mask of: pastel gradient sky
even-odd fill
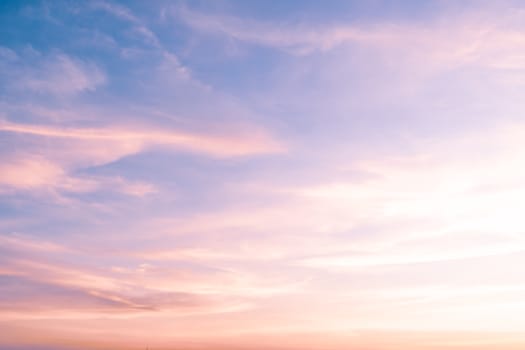
[[[229,350],[516,350],[525,348],[525,4],[521,1],[241,1],[0,1],[0,350],[86,350],[90,349]]]

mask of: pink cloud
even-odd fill
[[[21,159],[4,159],[0,166],[0,185],[9,186],[24,189],[32,189],[51,184],[55,184],[64,174],[63,168],[49,161],[42,157],[25,157]]]
[[[394,60],[396,65],[407,64],[412,72],[413,68],[432,70],[469,65],[474,65],[500,69],[518,69],[524,67],[523,60],[525,53],[522,49],[525,38],[520,27],[516,28],[515,23],[523,23],[523,13],[510,8],[506,9],[499,8],[501,15],[496,19],[490,17],[492,8],[474,13],[439,16],[429,21],[409,23],[398,22],[366,23],[362,22],[320,25],[316,27],[310,23],[294,22],[275,23],[222,15],[212,15],[194,11],[182,6],[173,7],[172,14],[195,30],[212,35],[222,35],[236,40],[284,50],[293,54],[307,55],[319,52],[325,52],[347,45],[355,45],[363,48],[374,49],[388,61]]]
[[[106,142],[115,144],[129,150],[128,152],[138,151],[149,146],[164,146],[177,148],[220,157],[242,156],[247,155],[280,152],[284,151],[284,146],[274,140],[262,130],[255,129],[249,130],[242,134],[226,135],[200,134],[174,130],[170,132],[152,128],[107,127],[98,129],[78,128],[62,128],[34,125],[26,125],[10,123],[2,123],[0,127],[1,131],[23,134],[84,142],[101,143]]]
[[[130,195],[141,196],[157,191],[153,185],[145,183],[128,181],[122,178],[78,177],[69,175],[70,171],[80,168],[101,165],[153,148],[167,148],[172,150],[199,153],[213,157],[239,157],[280,152],[285,150],[284,146],[263,131],[255,128],[242,133],[227,135],[201,134],[175,130],[168,131],[150,127],[136,128],[125,127],[83,128],[69,128],[2,122],[0,126],[0,131],[17,134],[24,137],[27,146],[22,147],[17,153],[8,155],[0,167],[2,171],[0,175],[0,185],[17,189],[54,188],[75,192],[87,192],[102,188],[113,188]]]

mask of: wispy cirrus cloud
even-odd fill
[[[132,267],[93,265],[71,264],[67,261],[74,256],[88,256],[91,252],[50,242],[42,241],[34,237],[16,234],[6,236],[1,239],[3,256],[0,274],[3,281],[0,303],[10,306],[2,309],[5,315],[22,319],[36,317],[52,308],[63,317],[67,317],[68,313],[74,318],[84,313],[87,318],[99,312],[116,313],[147,313],[170,312],[175,315],[202,314],[230,312],[252,308],[251,299],[260,295],[264,296],[274,292],[252,287],[255,281],[249,280],[233,271],[210,269],[206,271],[184,267],[176,269],[142,263]],[[37,297],[32,295],[35,288],[41,291]],[[52,256],[61,253],[63,259],[57,259]],[[117,254],[114,264],[119,264]],[[103,260],[108,257],[100,256]],[[129,266],[129,260],[125,263]]]
[[[294,54],[305,55],[329,51],[342,46],[352,46],[377,50],[378,55],[385,55],[385,59],[395,59],[402,56],[405,63],[423,62],[433,69],[444,66],[448,68],[472,64],[494,68],[511,69],[523,69],[522,58],[525,53],[516,49],[525,39],[520,26],[524,13],[513,8],[503,9],[504,15],[497,19],[490,18],[490,13],[483,11],[473,13],[460,11],[452,16],[443,16],[439,13],[424,22],[405,23],[392,20],[388,22],[360,21],[351,24],[334,22],[314,24],[301,20],[282,22],[274,22],[236,17],[230,15],[199,12],[184,6],[174,6],[171,12],[176,19],[181,21],[196,31],[213,36],[223,36],[242,42],[287,51]]]
[[[266,134],[263,130],[255,128],[239,135],[209,135],[175,131],[168,132],[154,128],[145,129],[124,127],[125,128],[114,127],[94,129],[84,128],[60,128],[37,125],[26,125],[10,123],[2,123],[0,127],[1,131],[67,140],[94,142],[110,142],[129,146],[130,151],[152,145],[165,145],[182,149],[187,149],[191,151],[200,152],[214,156],[238,156],[261,153],[283,151],[283,146]]]
[[[375,40],[385,40],[392,36],[386,32],[375,32],[354,26],[344,26],[340,27],[332,26],[328,28],[324,26],[317,28],[312,28],[311,24],[301,23],[273,23],[234,17],[226,15],[201,13],[190,9],[184,6],[177,6],[172,8],[172,15],[196,30],[208,34],[226,36],[242,42],[281,49],[299,54],[308,54],[318,51],[325,51],[347,42],[355,42]]]
[[[97,188],[97,178],[86,178],[72,177],[68,173],[78,168],[95,166],[105,164],[150,148],[160,147],[181,151],[199,153],[214,157],[234,157],[283,152],[284,146],[259,129],[249,130],[244,134],[224,135],[200,134],[175,130],[169,131],[153,128],[137,128],[111,126],[103,128],[65,128],[40,125],[3,122],[0,126],[0,131],[19,135],[27,139],[27,147],[9,156],[11,160],[2,165],[3,170],[0,179],[4,186],[31,189],[47,186],[82,192]],[[142,194],[154,191],[154,186],[138,183],[126,182],[121,178],[105,180],[109,187],[120,187],[127,194]],[[46,144],[44,151],[39,147]]]
[[[30,58],[25,57],[22,63],[22,58],[10,56],[11,58],[3,63],[5,73],[12,88],[18,89],[22,91],[53,95],[58,96],[70,96],[84,92],[93,91],[106,83],[107,77],[102,68],[93,62],[77,59],[69,56],[63,53],[56,53],[48,55],[42,55],[37,52],[29,52]]]
[[[121,192],[128,195],[141,197],[148,194],[155,193],[157,190],[154,185],[142,182],[126,180],[120,177],[73,176],[67,173],[67,169],[57,162],[53,162],[42,156],[28,155],[22,155],[20,154],[9,159],[4,159],[4,163],[0,167],[2,174],[0,177],[0,192],[9,192],[13,190],[36,191],[44,189],[51,190],[56,190],[74,193],[84,193],[101,190]]]
[[[159,48],[162,46],[156,34],[151,30],[148,27],[141,19],[134,14],[126,7],[120,4],[112,2],[104,1],[97,1],[90,4],[90,7],[96,10],[104,11],[116,17],[117,18],[130,23],[133,25],[133,31],[139,36],[147,43],[154,47]]]

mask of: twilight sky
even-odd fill
[[[513,350],[525,348],[525,297],[525,4],[520,1],[223,1],[3,1],[0,5],[0,350],[86,350],[90,349],[231,350]]]

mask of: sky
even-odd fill
[[[97,350],[101,349],[150,350],[513,350],[525,348],[524,212],[525,208],[525,4],[520,1],[265,1],[216,1],[4,0],[0,4],[0,350]]]

